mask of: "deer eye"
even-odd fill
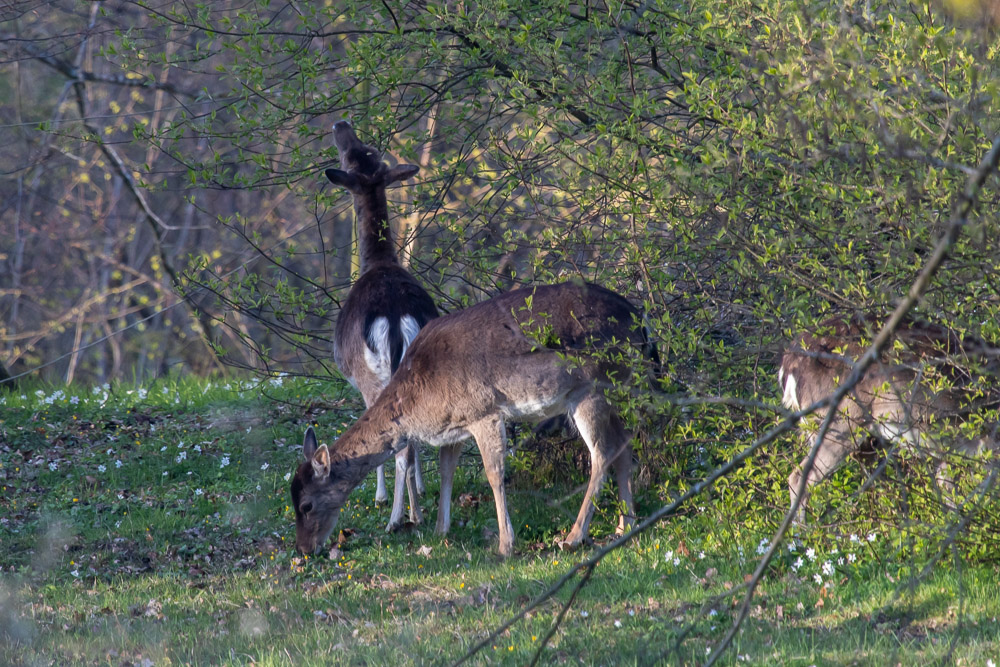
[[[312,511],[313,507],[313,502],[305,502],[300,506],[300,510],[303,514],[307,514]]]

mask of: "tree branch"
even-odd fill
[[[763,556],[754,573],[738,615],[732,626],[705,663],[706,667],[714,665],[729,646],[749,612],[755,590],[799,509],[805,493],[808,479],[825,436],[837,414],[840,403],[864,376],[868,368],[876,361],[907,314],[925,292],[932,278],[947,258],[968,221],[968,217],[987,178],[995,171],[1000,160],[1000,136],[998,136],[970,178],[954,209],[948,228],[935,247],[934,252],[910,287],[906,296],[899,304],[865,353],[854,365],[852,372],[831,396],[827,414],[815,437],[814,443],[802,468],[797,496],[772,539],[770,547]]]

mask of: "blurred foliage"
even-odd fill
[[[226,363],[259,371],[328,375],[332,322],[352,277],[351,206],[346,194],[327,186],[321,170],[337,160],[328,128],[348,116],[364,140],[386,149],[386,159],[420,164],[418,178],[388,193],[403,258],[447,312],[517,285],[581,276],[612,288],[643,304],[663,362],[667,389],[695,397],[733,397],[759,408],[697,402],[678,411],[650,396],[625,396],[642,428],[640,452],[648,482],[664,497],[675,496],[774,423],[776,354],[792,332],[839,312],[886,312],[909,285],[947,221],[956,194],[999,130],[997,44],[990,7],[966,3],[747,1],[576,3],[554,0],[337,2],[107,3],[94,12],[68,2],[16,16],[0,85],[17,93],[19,132],[42,122],[28,150],[6,157],[5,201],[14,202],[44,159],[42,219],[62,207],[85,239],[105,238],[150,292],[149,309],[165,306],[179,293],[213,318],[212,345]],[[920,316],[998,342],[996,186],[989,184],[954,254],[919,305]],[[784,501],[789,460],[776,457],[784,442],[718,485],[722,510]],[[54,229],[39,223],[31,252],[49,255],[48,274],[76,276],[46,295],[47,323],[70,321],[89,284],[76,256],[53,252]],[[157,235],[135,209],[108,217],[90,197],[124,197],[121,174],[92,150],[97,141],[120,147],[152,207],[173,226]],[[158,339],[160,367],[209,368],[209,353],[161,323],[158,330],[127,339],[144,352]],[[13,288],[0,301],[8,328],[0,333],[17,372],[73,347],[72,328],[42,353],[13,335],[26,327],[8,317],[21,294]],[[73,80],[46,58],[93,73],[85,88],[99,136],[86,132],[60,98]],[[162,253],[180,272],[172,286],[156,271]],[[135,322],[118,305],[99,324]],[[38,87],[25,85],[23,71],[40,72]],[[855,469],[843,491],[853,494],[860,482]],[[94,159],[67,159],[89,145]],[[28,205],[17,221],[40,221]],[[54,182],[73,187],[56,198]],[[825,515],[831,526],[852,517]]]

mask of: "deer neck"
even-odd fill
[[[368,191],[354,196],[354,200],[358,230],[360,269],[363,273],[373,266],[380,264],[399,264],[388,220],[387,204],[384,186],[378,186]]]
[[[359,484],[367,474],[393,456],[405,437],[399,416],[391,407],[383,405],[377,401],[338,440],[332,452],[332,465],[340,478],[348,478]]]

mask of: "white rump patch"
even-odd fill
[[[405,354],[409,346],[420,331],[420,326],[416,319],[409,315],[404,315],[400,321],[400,327],[404,342],[401,355],[401,359]]]
[[[379,317],[372,324],[368,334],[367,345],[364,350],[365,363],[383,385],[388,383],[391,373],[391,352],[389,342],[389,323],[387,318]]]
[[[797,395],[797,383],[793,375],[789,374],[784,384],[784,390],[782,402],[785,407],[791,410],[797,411],[801,409]]]

